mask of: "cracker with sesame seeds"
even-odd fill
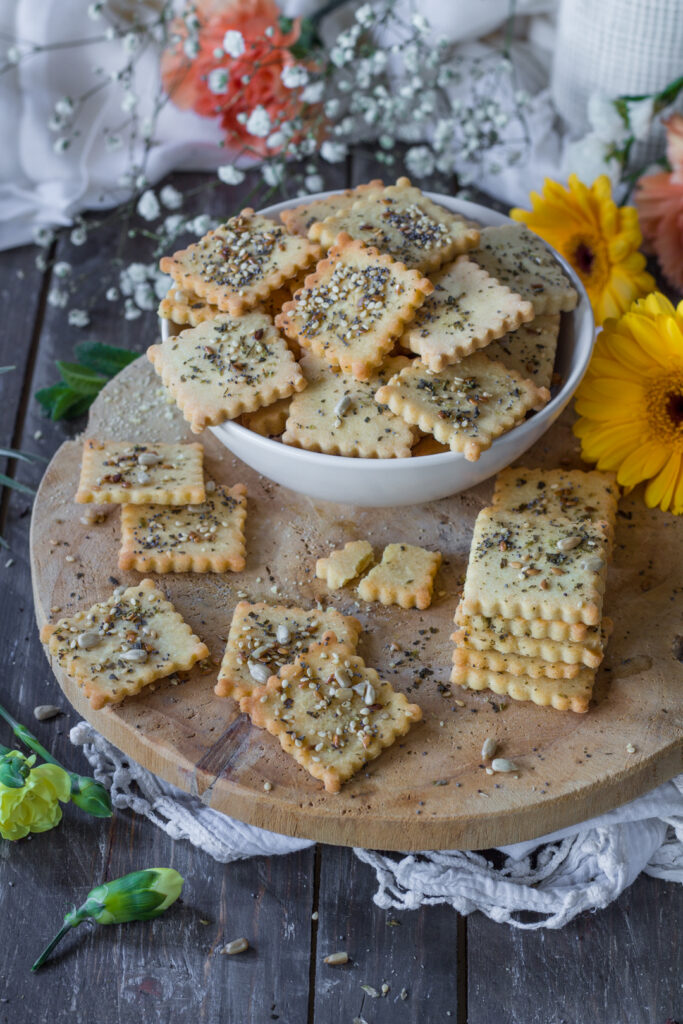
[[[462,600],[462,611],[467,615],[476,614],[558,620],[596,625],[600,622],[610,544],[610,528],[607,522],[596,520],[579,521],[569,516],[540,516],[533,520],[527,513],[512,512],[490,507],[479,512],[475,525]]]
[[[121,512],[121,546],[118,559],[119,569],[161,573],[242,571],[246,563],[245,525],[247,512],[246,503],[246,488],[241,483],[229,488],[211,483],[206,485],[206,498],[203,503],[183,506],[123,505]]]
[[[161,272],[170,274],[177,286],[194,294],[220,310],[236,316],[256,306],[287,280],[312,263],[320,256],[320,247],[307,239],[289,234],[284,226],[248,208],[185,249],[160,259]]]
[[[316,577],[325,581],[328,588],[334,590],[339,589],[351,580],[357,577],[370,566],[374,558],[373,549],[369,542],[364,540],[347,542],[343,549],[332,551],[329,556],[321,558],[316,561]]]
[[[512,637],[530,640],[550,640],[562,644],[585,643],[595,647],[599,637],[599,626],[589,626],[584,623],[569,623],[559,620],[546,620],[539,618],[526,619],[520,616],[507,618],[495,615],[465,614],[460,602],[456,608],[454,621],[459,626],[465,629],[482,633],[491,631],[498,637]]]
[[[235,607],[225,650],[214,691],[220,697],[232,697],[237,700],[251,693],[255,686],[262,685],[284,665],[291,663],[329,630],[333,630],[350,655],[354,652],[361,632],[361,624],[354,618],[343,614],[334,609],[321,610],[271,605],[264,602],[250,603],[241,600]]]
[[[542,706],[550,706],[557,710],[586,713],[591,699],[596,670],[583,667],[573,679],[532,678],[467,666],[454,666],[451,675],[451,682],[473,690],[489,689],[499,695],[504,695],[519,701],[529,701]]]
[[[84,441],[80,479],[75,498],[76,503],[100,503],[182,505],[202,502],[205,498],[203,467],[203,448],[199,443],[185,444],[139,443],[89,439]]]
[[[304,203],[293,208],[281,212],[280,217],[290,233],[306,236],[311,225],[316,222],[322,222],[328,217],[350,209],[356,200],[369,193],[380,192],[384,186],[382,179],[374,179],[368,183],[308,203]]]
[[[209,656],[209,650],[150,579],[146,579],[129,589],[118,588],[110,598],[70,617],[61,619],[55,624],[45,624],[41,630],[41,639],[47,646],[48,654],[83,691],[95,710],[139,692],[149,684],[178,672],[187,670],[198,661]]]
[[[419,706],[408,702],[404,695],[396,691],[359,657],[350,654],[346,645],[338,641],[334,632],[328,632],[293,663],[282,667],[279,673],[240,701],[240,709],[249,715],[254,725],[265,729],[278,739],[282,748],[315,778],[323,782],[326,792],[337,793],[345,782],[407,732],[423,716]]]
[[[265,437],[279,437],[285,429],[291,403],[291,398],[284,398],[250,413],[244,414],[241,421],[243,426]]]
[[[436,375],[419,360],[414,361],[377,391],[375,398],[409,423],[433,434],[437,440],[449,445],[452,451],[463,452],[468,461],[477,461],[482,452],[490,447],[494,439],[522,422],[529,410],[541,408],[550,398],[549,392],[536,386],[500,364],[491,361],[482,353],[476,352],[454,365],[446,367]]]
[[[411,427],[386,407],[377,403],[374,396],[377,389],[409,362],[406,357],[392,357],[366,382],[358,381],[335,370],[318,357],[308,354],[300,362],[309,386],[291,400],[285,430],[281,439],[283,443],[308,450],[349,457],[376,458],[409,458],[414,439]]]
[[[374,368],[379,366],[433,287],[430,281],[389,257],[341,233],[325,259],[316,266],[315,272],[306,278],[304,285],[276,318],[276,325],[288,337],[359,380],[368,380]]]
[[[213,319],[219,312],[217,307],[200,298],[192,292],[174,285],[160,303],[158,310],[158,316],[181,326],[189,325],[195,327],[207,320]]]
[[[427,274],[479,244],[480,233],[477,229],[468,225],[463,218],[436,204],[410,183],[409,178],[401,177],[395,185],[367,193],[356,201],[351,207],[310,226],[308,237],[328,248],[334,244],[340,231],[347,233],[352,237],[378,249],[411,268]]]
[[[560,314],[538,315],[532,322],[523,324],[504,336],[492,342],[486,349],[487,357],[501,363],[508,368],[514,370],[540,387],[550,388],[552,380],[560,326]]]
[[[596,627],[589,630],[589,636],[580,641],[560,641],[547,638],[541,639],[524,636],[517,636],[503,629],[499,630],[492,626],[481,631],[475,630],[466,625],[456,629],[452,636],[453,641],[460,646],[471,650],[484,651],[497,651],[503,654],[517,654],[528,658],[541,659],[546,663],[562,662],[568,665],[584,665],[591,668],[597,668],[603,660],[606,644],[613,627],[611,620],[604,618],[599,629]],[[502,622],[506,620],[487,620]]]
[[[579,521],[585,520],[602,521],[612,524],[616,515],[619,492],[615,474],[610,472],[563,469],[559,467],[550,469],[530,468],[518,466],[505,468],[499,472],[496,478],[492,503],[494,507],[527,514],[533,517],[541,515],[568,515]]]
[[[509,286],[533,304],[536,315],[573,311],[578,301],[578,295],[550,248],[539,236],[519,224],[508,224],[504,226],[483,228],[478,248],[470,254],[474,260],[502,284]]]
[[[195,434],[200,433],[207,425],[216,425],[275,402],[305,388],[306,381],[292,354],[266,314],[259,312],[252,312],[240,317],[223,314],[162,343],[148,348],[147,355]]]
[[[424,364],[434,371],[439,371],[447,365],[459,362],[463,357],[481,348],[534,317],[534,307],[505,285],[501,284],[466,256],[460,256],[456,261],[432,275],[433,291],[418,310],[400,340],[402,346],[418,354]]]
[[[362,599],[369,602],[378,601],[385,605],[396,604],[405,609],[411,608],[426,609],[431,603],[435,578],[442,559],[441,553],[408,544],[394,543],[388,545],[384,550],[381,562],[371,570],[358,586],[357,591]]]
[[[470,645],[467,639],[456,632],[452,637],[457,645],[453,652],[453,664],[459,667],[466,666],[500,672],[518,676],[527,676],[532,679],[544,678],[561,679],[570,679],[576,677],[581,670],[581,663],[567,663],[560,661],[550,663],[539,657],[522,655],[515,652],[502,652],[492,647],[482,650]]]

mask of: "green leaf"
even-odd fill
[[[96,395],[106,382],[106,378],[78,363],[74,363],[57,360],[56,364],[64,382],[74,391],[82,395]]]
[[[291,32],[294,25],[294,22],[292,18],[282,15],[280,15],[278,19],[278,26],[280,30],[283,34],[287,34]]]
[[[0,485],[9,487],[19,492],[29,495],[33,497],[36,493],[33,489],[9,476],[3,473],[0,473]]]
[[[82,365],[98,374],[102,374],[108,377],[113,377],[124,368],[139,357],[139,353],[133,352],[127,349],[94,341],[85,341],[77,344],[74,349],[74,354]]]
[[[21,461],[28,462],[38,461],[45,462],[49,461],[45,457],[37,453],[28,453],[13,449],[0,447],[0,457],[14,458]]]
[[[64,418],[70,419],[84,414],[92,403],[96,394],[84,395],[72,390],[69,386],[62,382],[40,390],[34,396],[54,421]]]
[[[302,59],[309,55],[314,48],[320,44],[320,40],[315,23],[310,18],[302,18],[300,25],[300,34],[297,40],[289,49],[293,56],[298,59]]]

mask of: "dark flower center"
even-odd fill
[[[576,248],[574,254],[574,262],[579,272],[590,276],[595,260],[595,252],[584,242],[580,242]]]
[[[666,414],[675,426],[678,427],[683,423],[683,393],[670,392],[666,397]]]

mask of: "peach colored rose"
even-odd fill
[[[655,253],[664,274],[670,283],[678,289],[683,289],[683,116],[675,114],[667,120],[667,155],[672,171],[643,176],[637,183],[635,201],[643,236],[649,250]]]
[[[291,31],[284,33],[278,26],[280,11],[274,0],[199,0],[195,7],[199,23],[199,53],[192,59],[183,52],[187,31],[181,18],[173,22],[172,33],[181,39],[163,54],[161,68],[164,87],[175,105],[182,109],[193,109],[202,116],[219,118],[229,141],[260,155],[277,151],[266,146],[266,139],[249,133],[243,123],[256,107],[263,107],[268,114],[273,132],[277,125],[294,117],[302,107],[297,90],[286,88],[280,79],[283,67],[296,63],[288,48],[298,40],[300,29],[299,19],[294,20]],[[217,58],[213,51],[221,49],[225,33],[230,30],[240,32],[244,40],[244,53],[237,57],[224,56]],[[215,93],[209,86],[209,74],[217,70],[226,70],[228,78],[223,92]],[[270,37],[265,36],[266,29],[273,29]]]

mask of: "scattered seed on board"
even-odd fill
[[[495,739],[487,737],[482,745],[481,754],[482,759],[489,759],[493,757],[497,749],[497,743]]]
[[[269,792],[272,790],[272,783],[268,781],[263,782],[263,787],[264,791]]]
[[[244,952],[250,947],[247,939],[243,937],[228,942],[221,951],[223,954],[234,955]]]
[[[34,708],[34,716],[38,721],[43,721],[51,719],[63,713],[59,707],[52,705],[39,705]]]
[[[324,958],[324,963],[331,966],[343,965],[349,963],[349,956],[345,951],[341,951],[330,954]]]
[[[513,762],[504,758],[495,758],[491,763],[491,769],[495,772],[508,773],[517,770],[517,765]]]
[[[402,1001],[406,1001],[408,998],[409,993],[408,992],[406,988],[402,988],[400,992],[399,996]]]
[[[632,754],[636,752],[636,747],[631,743],[626,744],[626,749],[627,753]]]
[[[380,993],[372,986],[368,984],[361,984],[361,989],[369,996],[374,999],[380,998]]]

